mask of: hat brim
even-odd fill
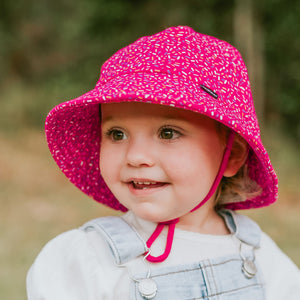
[[[231,99],[216,99],[201,89],[200,83],[190,80],[183,80],[176,76],[163,73],[132,73],[114,77],[111,81],[99,84],[91,91],[77,98],[58,105],[49,112],[46,121],[46,135],[50,151],[57,164],[70,181],[90,197],[114,209],[122,211],[127,210],[114,196],[106,185],[100,173],[99,164],[100,141],[101,135],[99,112],[99,105],[104,103],[135,102],[149,103],[170,106],[190,110],[205,115],[222,123],[238,133],[247,141],[251,148],[247,162],[249,169],[249,176],[263,188],[263,193],[255,198],[241,202],[225,204],[228,209],[242,209],[265,206],[275,202],[277,195],[277,178],[272,167],[267,153],[261,142],[258,131],[250,140],[247,130],[247,119],[242,117],[242,112],[231,111],[225,103]],[[241,118],[237,120],[237,116],[240,112]],[[223,97],[221,93],[218,97]]]

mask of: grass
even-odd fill
[[[12,133],[0,132],[0,202],[1,206],[0,215],[1,224],[0,229],[0,299],[8,299],[13,300],[26,299],[25,280],[27,271],[44,244],[59,233],[79,226],[90,219],[109,214],[116,214],[115,212],[91,200],[70,184],[60,171],[50,156],[44,136],[42,131],[25,130]],[[268,143],[272,149],[271,155],[280,177],[282,185],[279,202],[271,207],[245,212],[259,222],[263,230],[267,232],[292,259],[300,267],[300,209],[298,184],[299,180],[299,171],[296,166],[299,165],[299,158],[297,154],[297,148],[287,139],[282,136],[276,138],[274,132],[268,131]]]

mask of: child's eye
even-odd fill
[[[176,130],[171,128],[165,128],[161,129],[161,130],[159,134],[159,137],[162,139],[172,139],[177,138],[182,135]]]
[[[109,130],[106,134],[108,136],[114,141],[118,141],[123,140],[127,138],[126,134],[122,131],[117,129],[111,129],[113,130]]]

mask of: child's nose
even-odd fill
[[[154,150],[153,145],[149,145],[151,144],[145,140],[147,139],[139,139],[130,142],[126,154],[127,164],[134,167],[140,167],[142,166],[149,167],[154,165],[155,159]]]

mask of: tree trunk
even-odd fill
[[[234,10],[234,35],[235,45],[240,51],[244,59],[247,66],[256,110],[260,124],[263,125],[264,119],[265,102],[264,85],[264,49],[263,30],[258,17],[257,18],[258,12],[254,11],[253,0],[236,0]]]

